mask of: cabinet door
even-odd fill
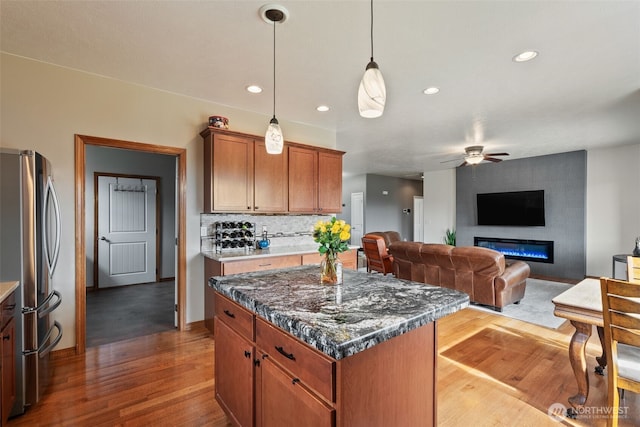
[[[2,359],[1,378],[2,382],[1,389],[1,411],[2,421],[0,424],[4,425],[8,418],[14,404],[16,395],[15,357],[15,319],[13,317],[2,331]]]
[[[263,427],[301,426],[310,427],[326,427],[335,425],[335,412],[333,408],[317,397],[304,387],[298,379],[286,373],[267,357],[262,359],[258,369],[259,381],[259,390],[257,390],[258,408],[256,415],[256,426]]]
[[[254,152],[254,211],[259,212],[286,212],[288,207],[288,150],[284,150],[280,155],[267,154],[264,141],[256,141]]]
[[[245,212],[253,210],[253,189],[254,181],[253,177],[254,163],[254,139],[237,136],[216,134],[213,137],[211,184],[213,204],[213,211]]]
[[[318,153],[316,150],[308,149],[297,147],[289,147],[289,177],[288,181],[289,195],[289,212],[313,213],[317,212],[318,194],[318,163],[317,159]]]
[[[323,152],[318,152],[318,210],[323,213],[340,213],[342,210],[342,155]]]
[[[236,333],[223,322],[216,318],[214,335],[215,343],[215,396],[217,401],[236,425],[245,426],[253,426],[254,390],[253,360],[254,352],[253,345]]]

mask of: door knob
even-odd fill
[[[106,238],[103,236],[102,237],[101,235],[100,240],[104,241],[108,243],[110,243],[110,240]]]

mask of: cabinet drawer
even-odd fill
[[[300,255],[288,255],[284,256],[265,257],[258,259],[252,259],[248,260],[224,262],[223,267],[223,274],[226,275],[249,272],[268,270],[288,267],[299,266],[301,262]]]
[[[220,294],[216,292],[214,304],[215,308],[215,315],[219,320],[224,322],[241,335],[250,341],[254,341],[254,315],[244,308]]]
[[[271,325],[258,317],[256,321],[256,344],[258,348],[268,354],[270,358],[292,373],[293,376],[297,378],[307,386],[315,390],[331,402],[335,402],[335,361],[325,356],[288,334]]]

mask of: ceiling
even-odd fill
[[[372,173],[415,178],[422,172],[456,167],[461,161],[441,162],[462,157],[465,146],[484,145],[486,152],[509,152],[512,159],[570,151],[640,143],[640,1],[374,1],[374,56],[386,81],[387,101],[383,117],[375,119],[360,118],[357,108],[357,89],[370,55],[370,6],[367,0],[337,1],[279,1],[289,12],[289,19],[276,27],[277,82],[276,113],[287,138],[286,122],[297,122],[336,131],[337,148],[346,151],[344,167],[348,174]],[[273,109],[273,28],[259,17],[259,8],[270,1],[19,1],[1,0],[1,51],[13,54],[246,110],[265,114],[265,130]],[[513,56],[525,50],[537,50],[538,57],[524,64],[512,61]],[[249,94],[244,87],[256,83],[265,89],[260,95]],[[432,85],[441,89],[437,95],[427,96],[421,92]],[[323,103],[331,108],[322,114],[314,108]]]

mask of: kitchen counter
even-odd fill
[[[19,281],[9,281],[7,282],[0,282],[0,303],[4,302],[4,301],[11,293],[17,289],[19,285]]]
[[[311,245],[298,245],[274,247],[273,246],[266,249],[257,249],[250,251],[241,250],[235,251],[229,251],[220,253],[213,251],[205,251],[201,252],[204,257],[219,261],[224,261],[242,259],[255,259],[265,257],[293,255],[311,253],[318,253],[318,244]],[[351,249],[358,249],[359,246],[354,245],[349,247]]]
[[[208,284],[222,294],[264,319],[331,357],[337,360],[356,354],[399,335],[404,334],[468,306],[469,298],[467,294],[453,290],[397,279],[393,277],[348,270],[344,270],[344,284],[336,286],[320,285],[318,266],[302,266],[291,268],[226,276],[211,277]]]

